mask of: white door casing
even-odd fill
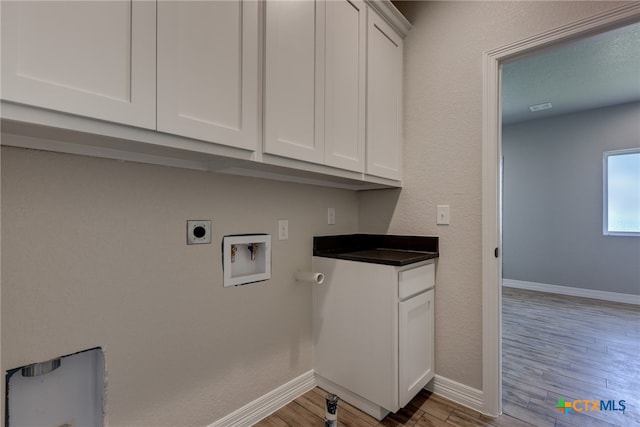
[[[483,98],[483,195],[482,202],[483,252],[482,256],[483,282],[483,412],[489,415],[496,416],[501,413],[501,262],[501,254],[497,257],[493,254],[496,249],[501,250],[500,245],[501,216],[500,207],[501,110],[500,101],[501,77],[500,72],[502,63],[507,60],[561,42],[606,31],[632,23],[640,21],[640,4],[634,3],[609,10],[586,19],[486,52],[483,59],[484,73]]]

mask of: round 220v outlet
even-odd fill
[[[187,220],[187,245],[198,244],[211,244],[211,220]]]

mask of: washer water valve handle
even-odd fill
[[[250,243],[252,244],[248,245],[248,249],[251,253],[251,260],[254,261],[256,257],[256,254],[258,250],[258,244],[256,243]]]

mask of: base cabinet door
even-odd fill
[[[233,1],[158,1],[158,73],[157,130],[192,138],[255,151],[258,147],[259,57],[258,2],[254,0]]]
[[[434,376],[433,362],[434,356],[434,312],[433,308],[434,290],[432,289],[399,303],[399,406],[404,407]]]
[[[156,2],[134,0],[130,1],[2,1],[2,100],[104,120],[153,129],[155,125],[155,96]]]

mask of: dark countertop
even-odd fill
[[[313,256],[398,266],[402,266],[439,257],[439,238],[432,236],[409,236],[365,234],[348,234],[350,235],[318,236],[314,237],[314,243]]]

